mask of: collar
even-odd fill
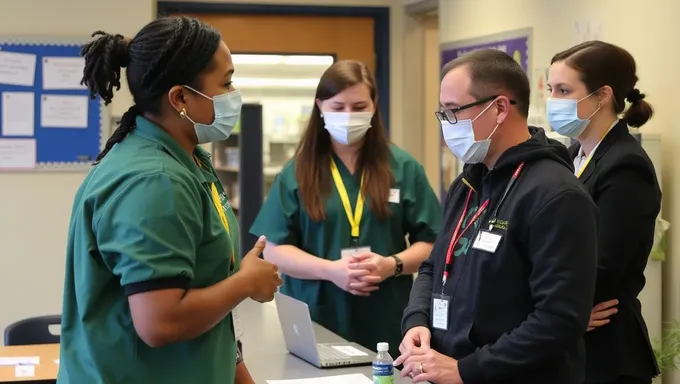
[[[179,144],[176,140],[160,127],[143,116],[137,116],[136,121],[136,128],[132,133],[155,143],[162,147],[164,151],[193,173],[197,177],[202,181],[207,181],[204,174],[194,160],[192,156],[187,153]],[[202,147],[198,146],[194,151],[194,155],[202,162],[206,162],[210,165],[210,155]]]
[[[620,120],[616,119],[613,124],[609,127],[605,134],[604,134],[600,140],[593,148],[590,155],[591,156],[593,155],[599,146],[612,129],[618,124]],[[579,146],[579,149],[576,158],[584,158],[588,157],[585,154],[582,146]]]
[[[619,140],[627,135],[630,135],[628,127],[626,122],[622,120],[618,120],[593,150],[590,155],[590,160],[586,159],[582,159],[588,163],[584,165],[580,164],[579,165],[584,168],[579,178],[584,184],[592,176],[599,160],[604,156],[612,145]],[[580,146],[578,143],[570,148],[570,155],[575,157],[573,159],[578,159],[577,155],[582,153]]]

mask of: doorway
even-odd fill
[[[389,7],[352,7],[330,6],[278,5],[158,1],[158,15],[192,15],[212,25],[222,33],[233,53],[246,54],[280,54],[333,55],[340,59],[353,59],[363,61],[373,70],[377,83],[381,116],[389,134],[390,104],[390,43]]]

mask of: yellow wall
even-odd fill
[[[677,19],[680,9],[680,2],[673,0],[648,0],[643,3],[630,0],[602,0],[598,1],[576,0],[564,1],[538,0],[440,0],[440,37],[442,42],[446,42],[475,37],[526,27],[533,27],[533,42],[530,57],[533,68],[547,67],[552,56],[557,52],[575,44],[574,28],[575,22],[590,22],[601,25],[600,39],[620,45],[630,51],[638,63],[639,87],[656,109],[655,117],[642,130],[661,134],[663,143],[663,162],[664,218],[677,225],[671,227],[671,250],[664,268],[664,314],[666,319],[680,319],[680,281],[677,277],[680,269],[680,225],[680,206],[675,202],[674,191],[678,191],[680,172],[671,170],[674,160],[673,148],[680,146],[680,137],[677,126],[677,91],[680,87],[680,77],[676,76],[678,57],[675,49],[680,29]],[[666,375],[666,383],[680,382],[680,375]]]
[[[60,312],[61,308],[64,261],[68,224],[74,194],[84,177],[84,172],[66,173],[0,173],[0,289],[2,300],[0,315],[0,331],[9,323],[25,317]],[[98,29],[130,36],[156,16],[156,0],[0,0],[0,35],[87,36]],[[398,144],[408,141],[402,130],[403,103],[401,35],[403,30],[403,16],[400,8],[391,12],[392,36],[390,40],[391,48],[391,105],[392,139]],[[325,5],[391,6],[391,0],[302,0],[236,1],[231,2]],[[132,99],[124,89],[115,96],[111,112],[119,117],[129,106]]]

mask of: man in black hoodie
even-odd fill
[[[526,74],[512,58],[499,50],[479,50],[454,60],[445,66],[440,95],[441,110],[437,114],[442,124],[443,135],[450,150],[466,165],[462,174],[451,185],[446,198],[444,224],[430,257],[421,265],[402,322],[405,335],[395,365],[404,364],[402,375],[411,375],[415,382],[429,381],[438,384],[516,383],[527,384],[578,384],[584,381],[584,335],[590,318],[596,273],[598,212],[596,207],[573,174],[572,162],[565,147],[547,138],[543,130],[526,125],[531,91]]]

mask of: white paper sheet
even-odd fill
[[[36,143],[35,139],[0,139],[0,169],[28,169],[35,168],[36,162]],[[19,363],[9,364],[3,364],[3,359],[18,359],[16,358],[0,358],[0,365],[13,365]],[[13,360],[4,360],[8,362]]]
[[[18,365],[16,366],[15,367],[15,377],[34,377],[35,375],[35,366],[33,365]]]
[[[0,51],[0,84],[24,86],[28,86],[30,87],[34,85],[36,62],[36,55],[30,54],[10,52]]]
[[[0,128],[3,136],[34,136],[35,93],[31,92],[2,92],[2,120]]]
[[[284,380],[268,380],[267,383],[272,384],[371,384],[374,382],[362,374],[349,374],[343,375],[302,379]]]
[[[0,357],[0,366],[14,366],[22,364],[23,365],[38,365],[40,362],[40,356],[28,356],[26,357]]]
[[[43,88],[46,90],[63,89],[69,90],[78,89],[86,89],[86,86],[80,84],[82,78],[85,65],[85,60],[81,57],[42,57]]]
[[[368,354],[350,345],[344,346],[339,346],[333,345],[332,347],[338,351],[348,356],[368,356]]]
[[[43,95],[41,99],[41,126],[47,128],[87,128],[88,114],[88,106],[89,98],[85,96],[46,95]]]

